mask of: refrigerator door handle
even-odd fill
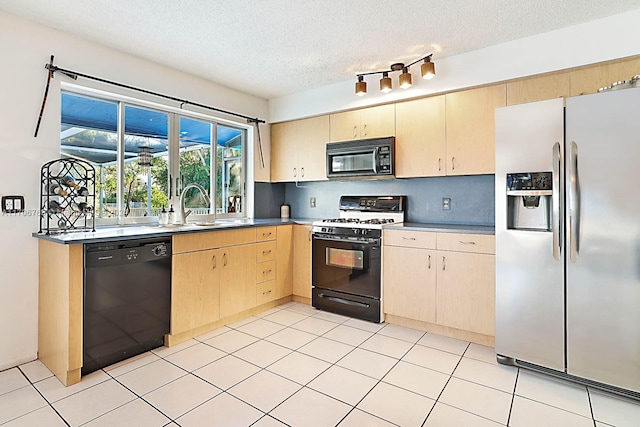
[[[563,210],[561,206],[560,187],[561,154],[560,149],[560,142],[555,142],[553,149],[553,168],[552,197],[552,221],[553,243],[553,256],[555,260],[560,260],[562,242],[561,241],[562,232],[561,227],[560,215]]]
[[[569,150],[570,162],[570,183],[569,187],[570,191],[570,195],[569,199],[570,203],[569,231],[570,237],[570,259],[572,263],[577,262],[579,254],[580,230],[580,189],[578,165],[578,147],[575,142],[571,142]]]

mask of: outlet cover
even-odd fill
[[[310,206],[311,208],[315,208],[316,206],[316,197],[310,197]]]
[[[2,196],[1,202],[2,206],[2,212],[7,213],[20,213],[24,212],[24,196]]]
[[[442,201],[442,209],[445,210],[450,210],[451,208],[451,198],[443,198]]]

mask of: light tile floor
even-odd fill
[[[88,375],[78,384],[66,388],[37,360],[0,373],[0,425],[5,426],[207,426],[244,427],[297,426],[428,426],[586,426],[595,427],[640,425],[640,403],[515,368],[498,365],[492,348],[393,325],[378,325],[318,311],[304,304],[290,303],[264,313],[221,328],[171,348],[160,348]]]

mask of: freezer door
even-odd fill
[[[571,152],[567,154],[567,235],[569,255],[567,261],[567,372],[571,374],[634,391],[640,392],[640,193],[637,185],[640,181],[640,89],[629,89],[566,99],[566,143]]]
[[[564,142],[564,109],[563,98],[496,109],[496,212],[496,354],[525,361],[560,371],[564,370],[564,267],[561,229],[562,171],[561,165]],[[507,227],[508,197],[506,191],[506,175],[526,172],[552,172],[555,182],[550,211],[555,213],[552,223],[553,231],[514,229]],[[513,203],[522,203],[521,197],[514,197]],[[554,166],[554,145],[557,151]],[[521,207],[526,214],[527,208]]]

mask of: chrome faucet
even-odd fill
[[[195,183],[191,183],[186,186],[183,190],[180,196],[179,203],[180,206],[175,219],[174,224],[186,224],[186,219],[191,213],[190,209],[185,212],[185,196],[187,191],[191,188],[197,188],[201,192],[204,197],[206,203],[210,205],[211,202],[206,190],[200,185]]]

